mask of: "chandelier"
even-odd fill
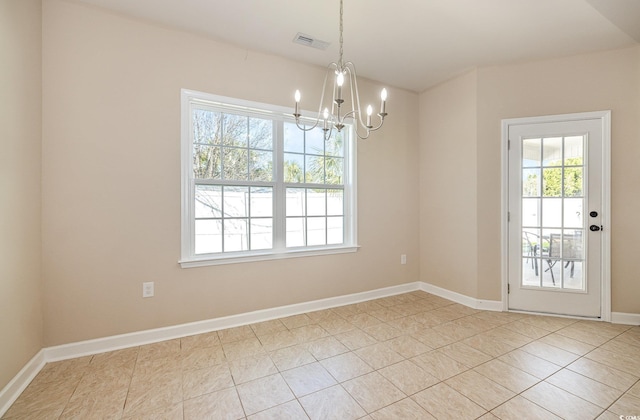
[[[340,0],[339,51],[339,60],[328,65],[325,77],[317,117],[309,119],[312,125],[301,124],[300,102],[301,98],[300,90],[296,90],[294,97],[295,101],[295,110],[293,114],[298,128],[304,131],[308,131],[314,129],[322,124],[325,139],[330,138],[334,129],[339,132],[344,128],[347,121],[352,119],[356,135],[362,139],[368,138],[371,132],[379,129],[383,124],[386,112],[387,89],[382,89],[380,97],[381,103],[375,127],[372,121],[373,109],[371,105],[367,106],[365,122],[363,118],[358,90],[356,70],[353,62],[343,62],[343,0]],[[330,107],[325,102],[325,92],[330,75],[335,77],[331,97]]]

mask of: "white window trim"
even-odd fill
[[[194,198],[195,184],[192,167],[192,144],[190,131],[191,123],[191,106],[195,101],[224,107],[235,106],[242,108],[243,113],[248,113],[277,120],[294,121],[289,109],[272,105],[247,101],[189,90],[182,88],[181,93],[181,258],[178,262],[182,268],[186,268],[291,258],[327,255],[356,252],[359,247],[357,240],[357,198],[356,183],[357,164],[356,141],[352,132],[345,147],[344,220],[344,231],[345,243],[340,245],[332,245],[309,247],[286,248],[284,242],[285,233],[284,218],[277,215],[284,215],[285,208],[284,195],[282,190],[285,186],[281,172],[282,136],[279,132],[275,139],[279,144],[274,144],[274,164],[276,181],[274,183],[274,238],[273,249],[269,250],[249,251],[196,255],[194,247]],[[311,113],[303,112],[303,117],[312,115]]]

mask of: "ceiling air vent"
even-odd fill
[[[293,41],[295,43],[315,48],[317,49],[326,50],[331,43],[315,39],[311,36],[301,33],[297,33]]]

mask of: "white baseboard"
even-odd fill
[[[633,325],[640,325],[640,314],[636,313],[631,313],[611,312],[611,322],[616,324]]]
[[[362,302],[369,300],[420,290],[419,281],[380,289],[284,306],[195,322],[113,336],[44,348],[45,356],[47,362],[67,359],[105,352],[203,333],[255,323],[288,316]]]
[[[10,407],[33,379],[44,366],[46,363],[44,348],[37,353],[0,392],[0,417],[3,416]]]
[[[501,301],[482,300],[474,298],[455,292],[424,282],[420,282],[420,290],[421,290],[452,301],[478,310],[498,311],[502,311],[503,306]]]

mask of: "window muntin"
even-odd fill
[[[261,259],[312,252],[344,250],[349,253],[355,250],[355,161],[349,126],[326,141],[320,127],[309,131],[298,130],[293,119],[273,106],[243,102],[190,91],[183,91],[183,138],[182,152],[183,156],[182,265],[188,267],[190,262],[205,263],[239,262],[248,258]]]

